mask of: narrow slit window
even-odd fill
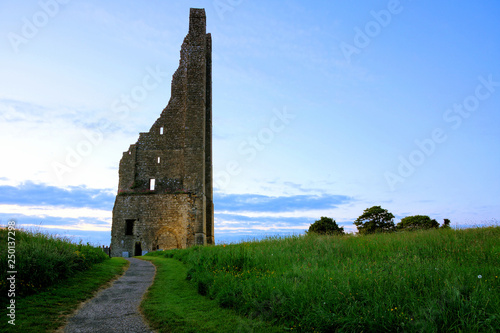
[[[135,220],[131,219],[127,219],[126,221],[125,219],[126,224],[125,233],[125,235],[133,235],[133,229]]]
[[[157,163],[160,164],[160,157],[157,158]]]
[[[164,126],[160,127],[160,135],[163,135],[164,133],[164,127],[162,127]]]
[[[149,189],[150,191],[154,191],[155,189],[155,179],[150,179]]]

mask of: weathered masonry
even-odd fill
[[[141,255],[146,252],[161,249],[185,248],[194,245],[214,244],[212,165],[211,35],[206,33],[206,18],[204,9],[190,9],[189,32],[181,46],[179,67],[173,75],[170,102],[148,132],[140,133],[138,141],[130,146],[129,150],[123,153],[119,168],[119,184],[113,212],[111,243],[111,256],[126,256]]]

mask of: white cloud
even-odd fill
[[[243,230],[262,231],[271,231],[294,230],[306,230],[309,228],[310,224],[305,224],[301,225],[296,225],[284,226],[280,225],[258,226],[249,226],[247,225],[239,227],[224,227],[224,226],[216,228],[216,231],[239,231]]]
[[[32,224],[22,224],[23,228],[40,228],[40,227],[44,229],[56,229],[60,230],[61,229],[68,230],[91,231],[98,231],[109,232],[111,231],[111,227],[103,226],[99,226],[94,224],[84,223],[78,223],[74,225],[66,225],[62,227],[63,226],[57,225],[48,225],[44,224],[43,226]]]
[[[111,226],[111,211],[88,208],[65,208],[54,206],[36,206],[5,204],[0,204],[0,210],[4,214],[19,214],[43,218],[49,217],[68,218],[96,218],[102,221],[108,222]]]
[[[331,216],[336,213],[334,209],[317,209],[315,210],[297,210],[286,212],[271,212],[249,211],[217,211],[218,214],[228,214],[232,215],[248,217],[253,218],[261,218],[265,217],[276,218],[318,218],[321,216]]]

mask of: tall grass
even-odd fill
[[[63,238],[37,231],[15,230],[15,253],[16,287],[16,297],[21,297],[35,293],[61,280],[70,277],[76,272],[89,269],[93,264],[103,262],[107,257],[101,249],[87,244],[75,244],[68,238]],[[0,298],[7,297],[7,271],[13,270],[7,267],[7,250],[8,230],[0,228]]]
[[[179,259],[188,265],[187,278],[193,282],[200,293],[217,300],[220,306],[233,308],[242,314],[285,326],[292,330],[327,332],[336,331],[420,331],[431,332],[452,330],[492,332],[500,329],[500,296],[499,292],[500,260],[500,226],[462,230],[435,230],[347,237],[310,235],[301,237],[271,238],[263,241],[211,247],[196,247],[189,249],[152,253]]]

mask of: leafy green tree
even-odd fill
[[[343,235],[345,234],[344,229],[343,227],[339,227],[336,223],[332,218],[325,217],[321,217],[320,220],[315,221],[313,224],[311,224],[307,232],[308,233],[312,233],[332,235],[333,234],[339,235]]]
[[[393,220],[394,219],[394,215],[385,209],[381,208],[381,206],[373,206],[373,207],[365,209],[362,215],[356,219],[354,223],[357,227],[359,234],[370,234],[380,232],[389,232],[394,231],[395,227]]]
[[[444,219],[444,223],[440,226],[440,228],[444,229],[448,229],[452,228],[450,226],[450,220],[448,219]]]
[[[429,216],[416,215],[414,216],[409,216],[402,219],[396,226],[397,229],[402,230],[409,230],[426,229],[439,228],[439,223],[434,219],[431,220]]]

